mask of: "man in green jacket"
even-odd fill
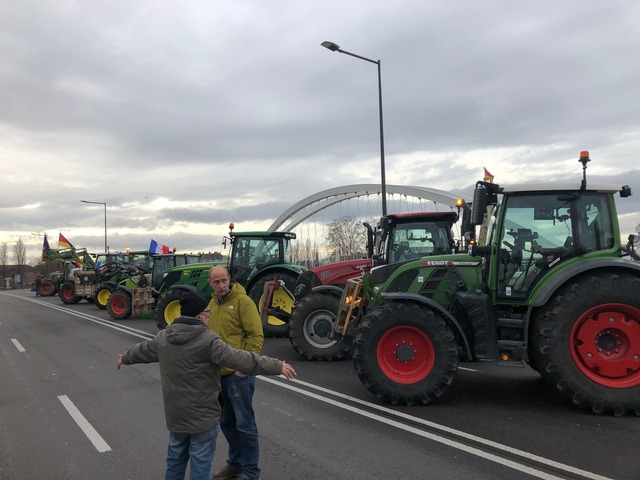
[[[191,461],[190,480],[210,480],[212,460],[215,452],[221,409],[218,399],[220,392],[220,376],[221,366],[226,366],[247,374],[283,375],[291,380],[296,374],[292,366],[282,361],[230,347],[215,333],[206,327],[209,311],[206,298],[196,292],[188,292],[180,299],[181,316],[153,339],[138,343],[117,357],[117,367],[130,364],[159,362],[160,368],[166,423],[169,434],[165,480],[184,480],[187,464]]]
[[[260,479],[258,432],[252,402],[255,386],[255,376],[236,369],[223,369],[221,380],[222,414],[220,420],[220,426],[228,442],[228,455],[227,464],[213,475],[213,480],[253,480]],[[210,269],[209,282],[214,291],[209,306],[210,311],[208,323],[209,328],[218,334],[222,340],[232,347],[258,354],[261,350],[264,339],[260,315],[254,302],[247,294],[243,286],[231,281],[228,271],[223,266],[215,266]]]

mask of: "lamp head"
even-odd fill
[[[339,51],[340,47],[335,43],[327,41],[325,41],[321,43],[321,47],[322,46],[332,51]]]

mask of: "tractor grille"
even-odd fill
[[[416,268],[415,270],[410,270],[405,272],[399,276],[389,285],[388,292],[405,292],[409,291],[411,286],[415,280],[419,272]]]
[[[429,298],[433,298],[435,294],[443,291],[444,290],[448,289],[449,278],[447,268],[439,268],[434,270],[427,280],[425,281],[420,293],[422,295]]]

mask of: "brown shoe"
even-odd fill
[[[214,473],[212,478],[215,480],[226,480],[237,479],[241,472],[241,469],[234,468],[227,464],[227,465],[218,471]]]

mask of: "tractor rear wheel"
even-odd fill
[[[297,278],[295,274],[287,272],[279,272],[265,275],[254,284],[249,292],[249,296],[253,299],[257,306],[260,313],[262,312],[263,296],[264,286],[266,282],[280,280],[284,281],[286,287],[291,293],[294,290]],[[271,314],[263,324],[263,332],[265,337],[285,337],[288,335],[289,325]],[[284,291],[280,288],[275,291],[273,295],[272,306],[284,311],[290,314],[293,308],[294,300]]]
[[[294,349],[301,355],[309,360],[326,361],[341,359],[350,351],[351,343],[344,339],[332,339],[331,335],[340,303],[340,298],[335,295],[324,293],[310,293],[298,301],[294,306],[289,321],[289,339]]]
[[[62,302],[66,304],[77,304],[82,298],[75,295],[75,286],[74,282],[70,281],[66,281],[61,284],[58,294]]]
[[[543,377],[554,389],[580,407],[591,409],[596,415],[610,412],[619,417],[630,411],[640,416],[640,302],[636,293],[640,290],[640,279],[634,276],[614,273],[600,273],[585,276],[566,285],[539,313],[534,320],[532,330],[536,366]]]
[[[132,299],[129,292],[119,290],[111,294],[106,307],[109,314],[113,319],[126,319],[130,317],[132,313]]]
[[[94,303],[99,309],[103,310],[107,308],[107,304],[114,290],[113,286],[109,284],[103,284],[98,287],[93,297]]]
[[[40,290],[40,295],[44,297],[47,297],[55,295],[56,291],[56,285],[53,281],[45,279],[46,280],[42,280]]]
[[[415,303],[403,302],[393,302],[374,308],[364,317],[358,326],[354,340],[353,353],[354,363],[358,376],[368,390],[384,401],[396,405],[411,405],[429,404],[444,394],[453,381],[459,364],[458,344],[451,329],[440,315],[433,310]]]
[[[163,329],[174,322],[174,320],[180,316],[181,308],[179,302],[180,299],[184,293],[182,290],[174,289],[168,292],[159,299],[155,311],[157,325],[159,329]]]

